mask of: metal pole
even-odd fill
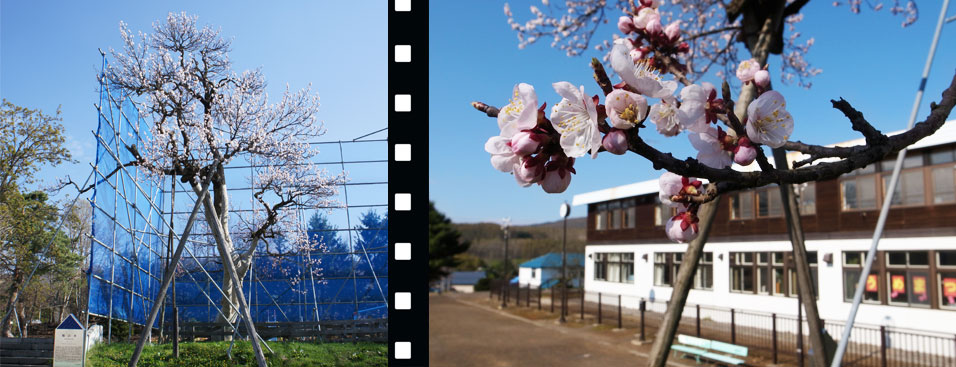
[[[598,324],[601,324],[602,322],[602,294],[600,291],[598,294]]]
[[[882,234],[902,166],[907,151],[905,147],[898,154],[883,204],[873,236],[871,246],[867,254],[864,267],[854,293],[853,301],[846,325],[830,367],[840,367],[850,336],[857,312],[861,303],[866,280],[872,267],[872,262],[875,257],[880,238]],[[919,87],[912,107],[907,129],[911,129],[915,122],[927,80],[939,40],[949,4],[949,0],[944,0],[942,6],[922,75]]]
[[[504,282],[505,296],[500,306],[502,308],[507,308],[507,288],[510,284],[510,279],[508,253],[508,241],[509,237],[508,228],[508,222],[506,218],[502,225],[503,233],[504,231],[504,246],[505,244],[503,278]]]
[[[622,298],[621,294],[619,294],[618,297],[618,329],[622,329],[622,304],[621,302]]]
[[[538,310],[540,311],[541,309],[541,302],[542,288],[539,284],[538,290],[537,301]]]
[[[880,343],[881,363],[881,367],[887,367],[887,360],[886,356],[887,352],[886,345],[886,331],[885,326],[880,326]]]
[[[700,305],[698,304],[699,305],[695,305],[696,311],[696,331],[697,337],[701,337],[701,324],[700,309]]]
[[[562,290],[562,303],[560,320],[561,324],[566,322],[565,315],[567,312],[566,302],[567,303],[567,270],[566,257],[567,259],[566,246],[567,218],[566,212],[562,210],[563,220],[562,256],[562,272],[561,276]],[[563,202],[562,209],[563,209],[569,204]]]
[[[641,299],[640,306],[640,315],[641,319],[640,328],[640,338],[641,342],[646,340],[645,327],[645,319],[646,301],[643,299]]]
[[[584,315],[586,298],[585,299],[586,293],[585,291],[582,287],[581,292],[581,296],[580,315],[580,319],[582,320],[584,319]]]
[[[736,344],[736,337],[735,316],[735,311],[732,307],[730,311],[731,313],[731,340],[732,344]]]
[[[777,317],[776,313],[772,313],[772,340],[773,348],[772,346],[773,354],[773,363],[776,364],[778,363],[778,349],[777,336],[778,338],[777,331]],[[737,344],[734,341],[733,344]]]

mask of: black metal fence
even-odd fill
[[[808,324],[801,314],[796,315],[716,307],[687,303],[684,308],[677,332],[749,347],[753,361],[804,366],[807,362],[807,354],[815,352],[809,347]],[[956,333],[950,334],[883,326],[865,325],[855,323],[843,362],[843,366],[869,366],[878,367],[901,366],[956,366]],[[659,327],[669,302],[611,293],[587,292],[580,289],[567,289],[566,317],[571,321],[586,322],[636,330],[635,338],[646,340]],[[562,288],[543,289],[498,281],[491,283],[490,299],[494,299],[507,307],[527,307],[554,313],[562,311]],[[828,334],[836,339],[842,335],[845,325],[844,321],[831,321],[823,320]]]

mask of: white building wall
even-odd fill
[[[540,287],[542,280],[541,269],[539,268],[519,267],[519,285],[523,286],[527,286],[529,284],[533,287]]]
[[[624,307],[637,309],[641,298],[663,301],[670,299],[672,287],[657,287],[653,285],[653,261],[655,252],[684,252],[687,245],[677,244],[634,244],[630,245],[588,245],[585,250],[585,289],[589,292],[588,301],[597,301],[597,292],[604,293],[602,302],[616,305],[618,293],[623,295],[622,303]],[[750,251],[791,251],[790,241],[769,241],[763,242],[709,243],[705,245],[704,252],[714,252],[713,277],[713,290],[691,290],[687,299],[688,304],[762,312],[793,316],[797,313],[798,302],[796,298],[777,296],[734,293],[729,290],[730,269],[729,264],[729,252]],[[843,301],[842,251],[867,251],[870,245],[871,239],[848,239],[844,240],[822,240],[806,241],[807,251],[818,251],[818,285],[819,294],[818,307],[822,318],[826,320],[845,320],[849,313],[851,303]],[[956,331],[956,310],[933,310],[914,307],[862,304],[857,315],[856,322],[863,324],[888,326],[949,333]],[[594,269],[593,256],[597,252],[629,252],[635,254],[635,280],[633,284],[599,281],[594,280]],[[879,251],[905,250],[956,250],[956,237],[926,237],[922,238],[888,238],[880,241]],[[822,260],[826,253],[832,253],[833,263],[828,264]],[[726,313],[716,313],[710,317],[719,322]],[[695,310],[688,308],[684,314],[692,315]],[[702,317],[708,317],[702,310]]]

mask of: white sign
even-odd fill
[[[83,355],[83,330],[70,329],[55,330],[53,367],[81,367]]]
[[[53,367],[82,367],[83,363],[83,356],[84,330],[78,321],[73,315],[69,315],[55,330]]]

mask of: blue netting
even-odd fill
[[[388,270],[387,217],[375,210],[385,211],[387,196],[387,140],[372,139],[364,141],[319,143],[332,155],[323,155],[319,162],[349,171],[353,186],[341,188],[337,201],[352,207],[335,209],[324,214],[325,224],[309,233],[314,250],[300,253],[282,250],[281,240],[275,240],[269,253],[261,245],[254,257],[252,269],[243,278],[243,293],[249,301],[255,322],[387,318]],[[96,180],[92,204],[94,208],[89,280],[89,314],[143,324],[158,292],[167,251],[168,225],[161,217],[191,209],[193,197],[177,200],[176,208],[163,204],[172,187],[150,180],[135,166],[121,168],[111,175],[118,165],[133,160],[126,146],[141,146],[149,137],[148,125],[138,117],[136,109],[101,78],[97,139]],[[223,271],[217,254],[202,250],[210,248],[209,236],[197,235],[192,239],[203,242],[190,246],[199,258],[184,254],[175,281],[176,302],[182,323],[215,321],[219,315]],[[185,215],[175,218],[175,229],[185,228]],[[172,318],[172,307],[164,307],[166,319]],[[337,154],[338,162],[330,158]],[[349,189],[353,198],[350,204]]]
[[[146,315],[158,291],[162,268],[162,256],[165,252],[165,242],[157,233],[162,226],[161,213],[163,203],[160,189],[156,182],[147,178],[144,172],[134,166],[118,168],[117,162],[130,162],[133,156],[125,146],[141,146],[149,137],[149,129],[130,103],[107,84],[101,82],[99,100],[95,180],[95,189],[91,204],[94,209],[93,216],[89,282],[90,289],[89,310],[91,314],[142,324],[146,322]]]

